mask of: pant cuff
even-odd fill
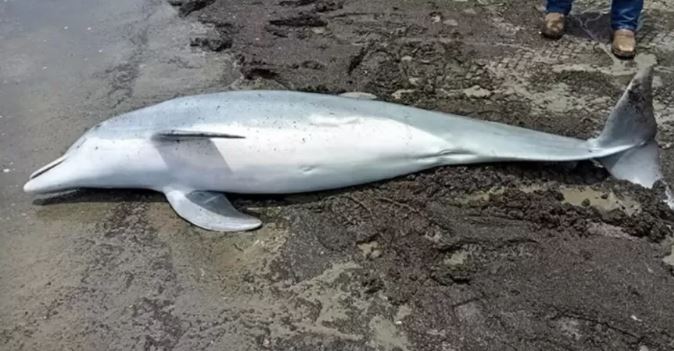
[[[565,15],[565,16],[569,14],[570,13],[570,9],[559,8],[555,7],[547,7],[545,11],[546,14],[551,13],[561,13]]]
[[[612,23],[612,28],[614,31],[622,29],[632,30],[630,31],[636,32],[636,26],[627,24],[617,24],[613,25]]]

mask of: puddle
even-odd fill
[[[613,192],[603,192],[588,188],[563,188],[559,190],[564,196],[564,202],[577,206],[591,206],[603,211],[609,212],[613,210],[619,210],[631,216],[631,215],[638,214],[641,210],[640,204],[634,200],[628,197],[620,198]]]
[[[468,194],[464,197],[455,199],[458,204],[465,205],[476,202],[488,201],[492,195],[499,195],[503,194],[505,190],[503,187],[499,189],[492,189],[488,191],[481,191],[470,194]]]
[[[366,258],[374,259],[380,256],[382,252],[381,251],[379,247],[379,243],[375,241],[371,241],[373,242],[369,242],[358,244],[358,247]]]
[[[619,210],[630,216],[637,214],[641,212],[641,206],[637,201],[629,197],[619,196],[612,191],[606,192],[593,189],[589,187],[560,187],[560,191],[565,198],[561,202],[577,206],[591,206],[603,212],[609,212],[615,210]],[[477,202],[489,201],[491,196],[503,194],[507,188],[496,188],[486,191],[476,192],[456,200],[457,203],[464,205]],[[531,186],[521,187],[520,190],[526,193],[531,193],[537,191],[543,190],[546,188],[540,185],[533,185]]]
[[[405,334],[400,331],[394,323],[381,317],[377,316],[370,321],[369,326],[370,327],[373,339],[369,344],[371,347],[386,351],[403,350],[411,350],[410,343]]]
[[[468,252],[464,251],[456,251],[458,252],[454,252],[451,256],[446,258],[443,262],[446,266],[460,266],[464,264],[468,258]]]
[[[663,262],[668,265],[672,267],[674,267],[674,245],[672,245],[671,250],[671,254],[663,258]]]

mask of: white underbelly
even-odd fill
[[[201,177],[198,186],[220,191],[248,193],[287,193],[312,191],[343,187],[385,179],[431,167],[437,163],[436,155],[447,146],[445,141],[404,124],[389,120],[355,118],[351,120],[340,119],[338,124],[324,119],[319,123],[296,128],[262,129],[250,128],[232,131],[246,137],[242,139],[212,139],[212,145],[217,151],[217,157],[214,151],[208,157],[200,156],[196,167],[200,172],[191,174],[191,177]]]

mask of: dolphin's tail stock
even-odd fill
[[[662,178],[659,156],[659,148],[655,140],[657,127],[653,111],[652,96],[652,67],[647,67],[636,74],[609,116],[606,124],[600,135],[592,141],[599,147],[609,149],[613,148],[624,149],[626,145],[633,146],[627,150],[598,159],[598,160],[608,171],[614,177],[642,185],[647,188],[651,188],[657,180]]]

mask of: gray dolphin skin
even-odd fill
[[[659,148],[655,142],[656,128],[652,104],[652,66],[638,72],[611,113],[603,130],[595,139],[583,140],[459,116],[363,98],[283,91],[235,91],[178,98],[117,116],[92,127],[61,157],[32,174],[24,189],[28,193],[43,194],[79,188],[143,188],[163,192],[171,205],[181,217],[201,228],[217,231],[238,231],[254,229],[261,225],[260,220],[237,211],[223,193],[275,194],[308,192],[345,187],[388,179],[438,166],[509,161],[563,161],[598,160],[613,176],[650,188],[662,176],[659,164]]]

